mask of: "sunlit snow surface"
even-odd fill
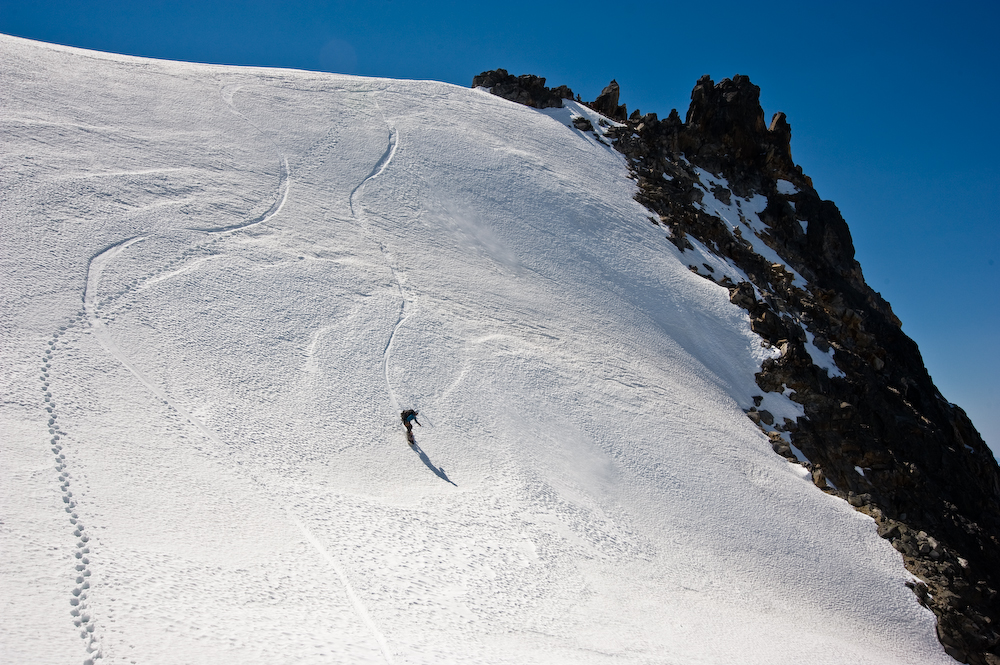
[[[743,412],[759,392],[752,379],[766,351],[724,289],[697,276],[638,204],[621,155],[571,126],[571,113],[541,113],[477,91],[442,84],[169,63],[102,55],[3,37],[0,42],[2,361],[0,532],[0,661],[7,663],[781,663],[946,663],[930,614],[916,603],[898,554],[876,535],[873,521],[820,491],[773,450]],[[398,415],[402,407],[420,410],[415,449],[408,447]]]

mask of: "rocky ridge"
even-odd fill
[[[928,375],[916,344],[904,334],[889,304],[865,283],[847,224],[834,203],[822,200],[791,154],[791,127],[781,112],[766,125],[758,90],[745,75],[715,83],[705,75],[695,85],[684,121],[674,109],[663,121],[654,113],[628,112],[614,80],[590,106],[608,119],[600,134],[626,156],[638,185],[637,199],[651,211],[651,219],[691,261],[690,269],[728,289],[731,301],[748,311],[753,329],[781,355],[766,362],[755,378],[763,393],[784,392],[803,407],[804,417],[779,423],[767,410],[751,408],[747,415],[768,434],[775,452],[808,467],[818,488],[841,497],[876,521],[878,532],[900,552],[906,566],[919,580],[912,584],[919,601],[937,614],[940,643],[955,660],[980,665],[1000,664],[1000,467],[963,410],[944,399]],[[475,76],[473,84],[507,99],[538,108],[555,107],[574,97],[569,87],[545,88],[545,79],[497,70]],[[701,259],[706,252],[730,266],[724,273]],[[592,132],[591,123],[576,120],[576,128]]]

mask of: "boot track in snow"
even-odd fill
[[[74,625],[80,632],[80,636],[84,641],[87,656],[82,665],[94,665],[95,661],[102,658],[102,650],[96,620],[91,611],[88,600],[91,585],[90,554],[90,536],[77,510],[78,506],[72,490],[74,477],[70,470],[65,452],[71,440],[58,421],[57,403],[51,393],[51,365],[58,352],[67,346],[66,339],[59,339],[71,332],[80,333],[76,328],[82,323],[84,312],[80,311],[54,332],[42,357],[43,363],[40,377],[44,399],[43,406],[48,414],[49,443],[55,459],[64,510],[68,514],[73,536],[77,539],[74,550],[75,585],[69,596],[70,613]]]

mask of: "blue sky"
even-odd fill
[[[994,347],[1000,339],[1000,165],[1000,138],[994,128],[1000,91],[996,81],[1000,52],[994,28],[1000,23],[1000,7],[994,3],[865,2],[817,3],[625,3],[514,1],[504,3],[412,2],[407,0],[258,2],[67,1],[31,2],[0,0],[0,32],[45,41],[119,53],[189,61],[286,67],[384,77],[430,79],[468,86],[476,73],[497,67],[546,77],[550,85],[567,84],[585,99],[593,99],[612,77],[621,84],[623,103],[664,116],[674,107],[684,116],[694,82],[706,72],[717,81],[740,72],[760,86],[765,115],[784,110],[793,129],[792,152],[823,197],[835,201],[848,221],[868,283],[886,297],[920,347],[929,370],[945,397],[966,409],[994,451],[1000,450],[1000,356]]]

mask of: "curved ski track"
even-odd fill
[[[267,221],[274,217],[280,212],[288,197],[289,185],[289,170],[287,157],[282,156],[279,173],[278,195],[270,208],[251,220],[228,226],[216,228],[205,228],[189,227],[189,230],[203,232],[211,234],[216,234],[247,229]]]
[[[395,281],[400,300],[399,314],[383,350],[383,373],[390,401],[394,411],[399,412],[400,406],[389,376],[389,364],[393,342],[398,331],[410,315],[407,311],[408,302],[398,274],[398,269],[392,256],[384,244],[374,233],[368,223],[360,200],[366,185],[384,173],[395,155],[399,141],[398,130],[386,121],[389,126],[388,144],[385,151],[366,177],[352,190],[349,199],[349,207],[352,217],[358,222],[362,224],[365,231],[379,247]]]
[[[103,301],[96,299],[102,272],[119,254],[134,244],[144,240],[146,236],[135,236],[115,243],[92,257],[88,266],[82,299],[83,307],[68,323],[55,332],[43,359],[41,379],[49,414],[49,432],[67,512],[78,540],[76,553],[78,578],[70,602],[75,625],[80,628],[89,656],[82,665],[94,665],[94,661],[102,658],[101,646],[96,633],[96,623],[90,615],[86,601],[90,582],[88,535],[75,510],[76,506],[70,487],[71,475],[67,469],[63,445],[66,435],[56,423],[55,401],[51,401],[49,372],[56,342],[68,329],[87,321],[102,347],[134,376],[148,390],[163,403],[180,415],[208,439],[233,456],[238,456],[237,452],[199,419],[178,403],[136,367],[116,345],[99,313],[99,306],[139,287],[139,279],[122,292]],[[344,569],[294,513],[291,507],[282,499],[286,514],[320,556],[336,572],[355,613],[367,628],[378,645],[387,664],[393,665],[394,660],[386,638],[376,625],[351,584]],[[278,144],[232,105],[232,93],[223,87],[220,95],[232,112],[264,135],[274,146],[281,160],[278,191],[273,204],[262,214],[245,222],[221,228],[189,229],[212,234],[240,231],[267,221],[279,213],[287,200],[289,188],[289,171],[287,157],[281,154]],[[367,177],[351,192],[350,203],[353,217],[356,196],[360,196],[363,186],[383,172],[395,154],[396,134],[394,128],[390,133],[389,147]],[[252,472],[252,466],[239,460],[242,469],[271,496],[280,497],[280,493],[271,491],[267,484]],[[403,321],[404,299],[400,309],[400,317],[387,344],[384,356],[388,353],[395,332]],[[176,262],[178,258],[154,274],[146,276],[140,283],[147,282]],[[402,290],[394,266],[390,265],[402,296]],[[197,250],[197,245],[181,254],[186,257]],[[380,247],[385,255],[385,246],[380,242]],[[389,387],[394,405],[396,400]]]
[[[116,244],[103,251],[92,259],[88,271],[84,303],[84,310],[95,335],[103,347],[128,370],[154,395],[185,419],[208,439],[238,458],[239,466],[250,475],[251,480],[258,484],[271,496],[280,497],[280,493],[272,491],[265,481],[253,474],[251,465],[240,459],[237,452],[223,441],[213,430],[175,401],[148,378],[121,352],[111,337],[107,328],[97,313],[96,294],[102,272],[108,263],[128,247],[144,238],[140,236]],[[393,659],[385,637],[375,624],[351,584],[344,570],[333,556],[329,554],[319,541],[294,514],[291,507],[282,500],[286,513],[314,549],[336,572],[356,614],[368,629],[377,643],[387,663],[393,665]],[[91,623],[87,629],[92,631],[95,624]],[[81,547],[87,542],[84,536]],[[91,661],[83,665],[94,665]]]
[[[210,440],[221,446],[225,446],[221,439],[208,427],[173,400],[152,381],[147,378],[120,350],[111,338],[108,329],[97,313],[96,291],[103,271],[107,264],[128,247],[144,238],[142,235],[114,245],[92,258],[88,270],[84,301],[84,311],[96,337],[103,347],[128,370],[152,393],[164,403],[181,415]]]
[[[361,619],[377,642],[385,660],[390,665],[394,663],[387,641],[370,616],[361,600],[357,595],[344,570],[335,557],[330,554],[300,520],[289,511],[289,516],[312,546],[316,549],[328,564],[337,574],[357,616]]]
[[[282,154],[279,146],[271,137],[236,108],[232,102],[233,94],[243,86],[237,85],[225,86],[220,89],[220,97],[232,113],[249,125],[271,143],[279,157],[279,175],[278,192],[272,205],[265,211],[253,219],[224,227],[212,228],[189,228],[189,230],[215,234],[241,230],[252,227],[267,221],[278,214],[287,200],[289,187],[289,169],[287,156]]]

